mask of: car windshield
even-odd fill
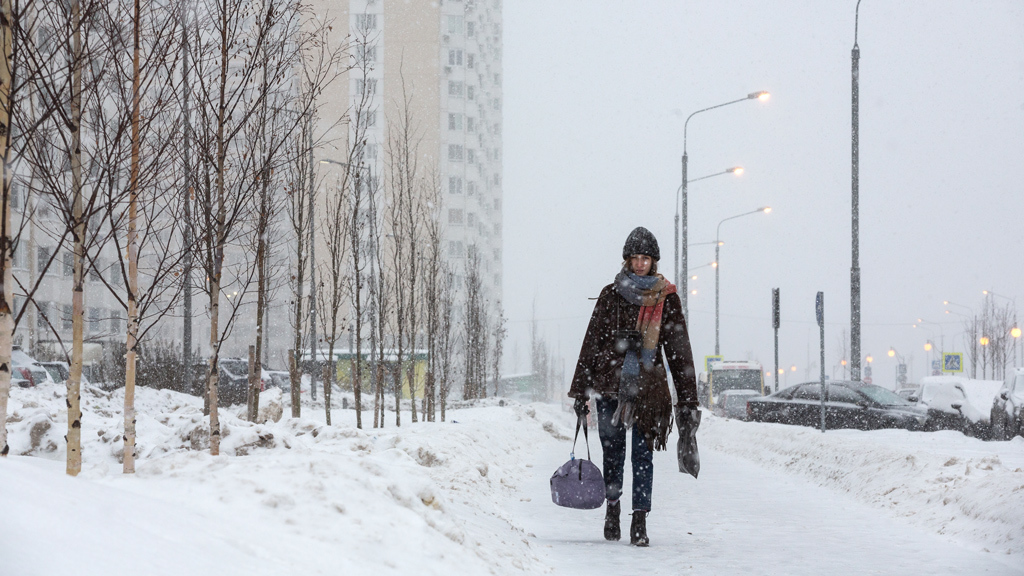
[[[888,406],[912,406],[914,405],[890,390],[874,385],[864,385],[857,388],[857,390],[872,400],[880,404]]]
[[[760,370],[717,370],[712,372],[712,378],[711,378],[713,389],[716,394],[724,390],[742,389],[759,391],[761,387],[761,377]]]
[[[248,363],[242,360],[221,360],[219,364],[222,369],[234,376],[243,376],[248,374]]]

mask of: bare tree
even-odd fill
[[[443,265],[442,243],[443,235],[442,220],[440,216],[442,212],[442,197],[436,169],[432,170],[424,201],[429,212],[424,222],[426,249],[423,292],[424,296],[424,311],[426,327],[427,364],[422,412],[426,421],[435,421],[437,393],[436,384],[439,373],[441,296],[442,271]]]
[[[493,376],[494,396],[498,396],[500,392],[501,368],[504,342],[507,336],[507,329],[506,324],[507,320],[504,315],[502,306],[499,300],[496,305],[496,311],[497,317],[494,322],[494,326],[492,335],[493,339],[493,360],[492,364]]]
[[[445,421],[447,402],[454,379],[454,332],[455,324],[454,319],[455,307],[453,299],[454,295],[454,274],[445,262],[441,267],[441,279],[439,285],[438,296],[440,305],[438,311],[438,335],[437,346],[439,354],[440,384],[439,397],[441,421]]]

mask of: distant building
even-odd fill
[[[341,0],[313,0],[314,14],[334,23],[334,42],[344,42],[346,36],[369,39],[369,45],[353,49],[352,57],[366,59],[373,67],[365,79],[358,70],[331,85],[320,103],[321,125],[328,126],[344,115],[366,90],[371,91],[374,105],[369,118],[365,157],[375,174],[384,174],[389,118],[396,118],[404,89],[411,98],[411,108],[420,132],[419,163],[422,172],[437,167],[442,191],[445,254],[460,276],[467,256],[478,253],[483,286],[492,305],[502,298],[502,103],[502,0]],[[348,125],[340,125],[316,154],[330,159],[333,150],[343,150],[348,137]]]

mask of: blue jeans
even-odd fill
[[[617,399],[596,399],[599,434],[603,450],[603,472],[606,489],[606,498],[610,501],[618,501],[622,493],[626,446],[626,428],[621,424],[615,427],[611,421],[618,404]],[[632,431],[631,463],[633,476],[632,489],[632,510],[650,511],[653,480],[653,454],[648,448],[641,431],[634,425]]]

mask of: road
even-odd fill
[[[930,576],[973,574],[1024,575],[1024,567],[1009,566],[994,554],[968,549],[941,535],[926,532],[890,514],[792,475],[763,468],[742,458],[704,448],[701,454],[702,466],[699,480],[678,472],[674,457],[674,435],[670,440],[671,452],[656,452],[653,509],[647,521],[651,545],[646,549],[628,546],[629,463],[623,501],[622,542],[606,542],[602,535],[604,510],[580,511],[553,506],[549,497],[529,497],[516,505],[523,526],[532,536],[531,542],[557,575],[660,574],[752,575],[769,574],[818,576],[822,574],[926,574]],[[530,495],[550,495],[549,476],[569,456],[566,443],[554,442],[539,449],[532,476],[523,486]],[[600,446],[595,434],[590,444],[594,460],[600,464]],[[586,452],[580,445],[577,454]]]

